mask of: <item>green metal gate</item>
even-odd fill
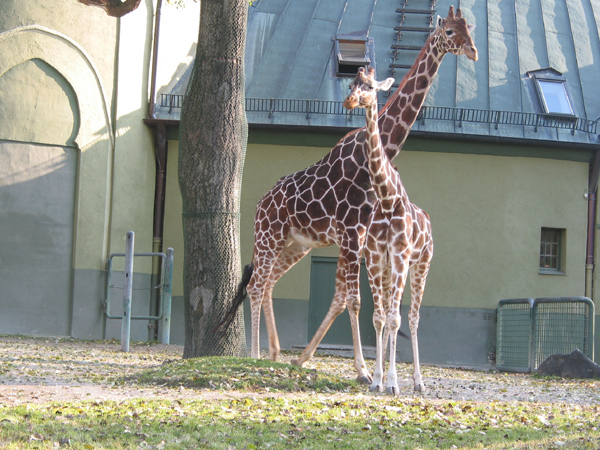
[[[497,334],[496,365],[499,370],[514,372],[534,372],[544,360],[554,354],[567,354],[578,348],[593,361],[594,355],[594,304],[589,298],[581,297],[564,298],[516,299],[503,300],[499,302],[497,314]]]

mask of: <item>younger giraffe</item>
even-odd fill
[[[417,333],[420,306],[433,252],[433,241],[429,216],[410,201],[401,181],[399,174],[385,153],[380,139],[377,118],[377,91],[389,89],[394,79],[390,78],[380,83],[375,80],[375,72],[372,67],[367,72],[361,67],[355,79],[350,86],[351,91],[343,105],[350,110],[356,107],[366,108],[366,142],[368,150],[368,165],[372,184],[379,201],[376,205],[368,230],[365,248],[366,264],[374,302],[373,322],[376,332],[376,363],[371,390],[382,391],[387,335],[390,343],[390,363],[387,378],[387,393],[398,394],[397,372],[395,363],[397,334],[400,326],[400,306],[409,268],[411,268],[411,305],[409,322],[413,347],[414,375],[414,389],[422,392],[424,388],[420,372]],[[382,341],[382,333],[385,327],[386,338]]]
[[[278,358],[280,349],[272,303],[272,293],[275,282],[314,248],[337,244],[340,248],[336,275],[335,292],[329,311],[301,356],[292,362],[300,366],[312,357],[323,337],[337,316],[347,308],[350,316],[354,349],[354,363],[360,382],[371,382],[362,353],[358,321],[360,306],[359,282],[360,264],[368,224],[377,199],[371,185],[366,156],[365,131],[361,129],[349,133],[320,161],[305,169],[280,179],[272,189],[262,198],[257,207],[254,226],[255,245],[251,264],[246,267],[236,296],[221,325],[228,327],[247,294],[250,298],[252,329],[251,357],[260,358],[259,337],[260,313],[263,308],[269,340],[269,356],[273,361]],[[407,137],[445,54],[466,55],[469,59],[477,60],[477,50],[470,35],[473,27],[466,24],[459,9],[455,17],[452,5],[445,19],[438,18],[437,26],[430,36],[397,90],[389,99],[379,115],[378,120],[384,150],[391,161],[396,157]]]

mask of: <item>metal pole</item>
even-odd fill
[[[166,344],[170,344],[170,333],[171,311],[172,288],[173,266],[173,258],[174,252],[173,248],[168,248],[165,265],[164,282],[162,304],[161,336],[161,343]]]
[[[123,313],[121,339],[121,350],[125,352],[129,352],[131,316],[131,310],[133,271],[134,249],[134,231],[129,231],[126,236],[125,266],[124,270],[125,274],[123,293]]]

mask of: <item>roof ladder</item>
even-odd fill
[[[423,43],[434,28],[434,18],[436,11],[435,7],[437,0],[403,0],[402,7],[395,9],[399,16],[399,25],[395,26],[396,35],[396,39],[391,47],[392,61],[389,66],[391,75],[395,77],[398,70],[407,70],[411,68],[414,59],[407,52],[419,51],[422,49],[421,36]],[[408,8],[409,1],[414,5],[421,8]],[[399,73],[398,76],[403,75]]]

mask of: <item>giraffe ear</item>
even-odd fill
[[[443,28],[444,23],[444,19],[440,16],[438,14],[436,22],[436,27],[439,28]]]
[[[392,76],[384,81],[380,82],[378,85],[378,90],[383,90],[385,91],[389,90],[395,80]]]
[[[476,27],[475,25],[467,25],[467,27],[469,31],[469,33],[472,33],[473,31]]]

